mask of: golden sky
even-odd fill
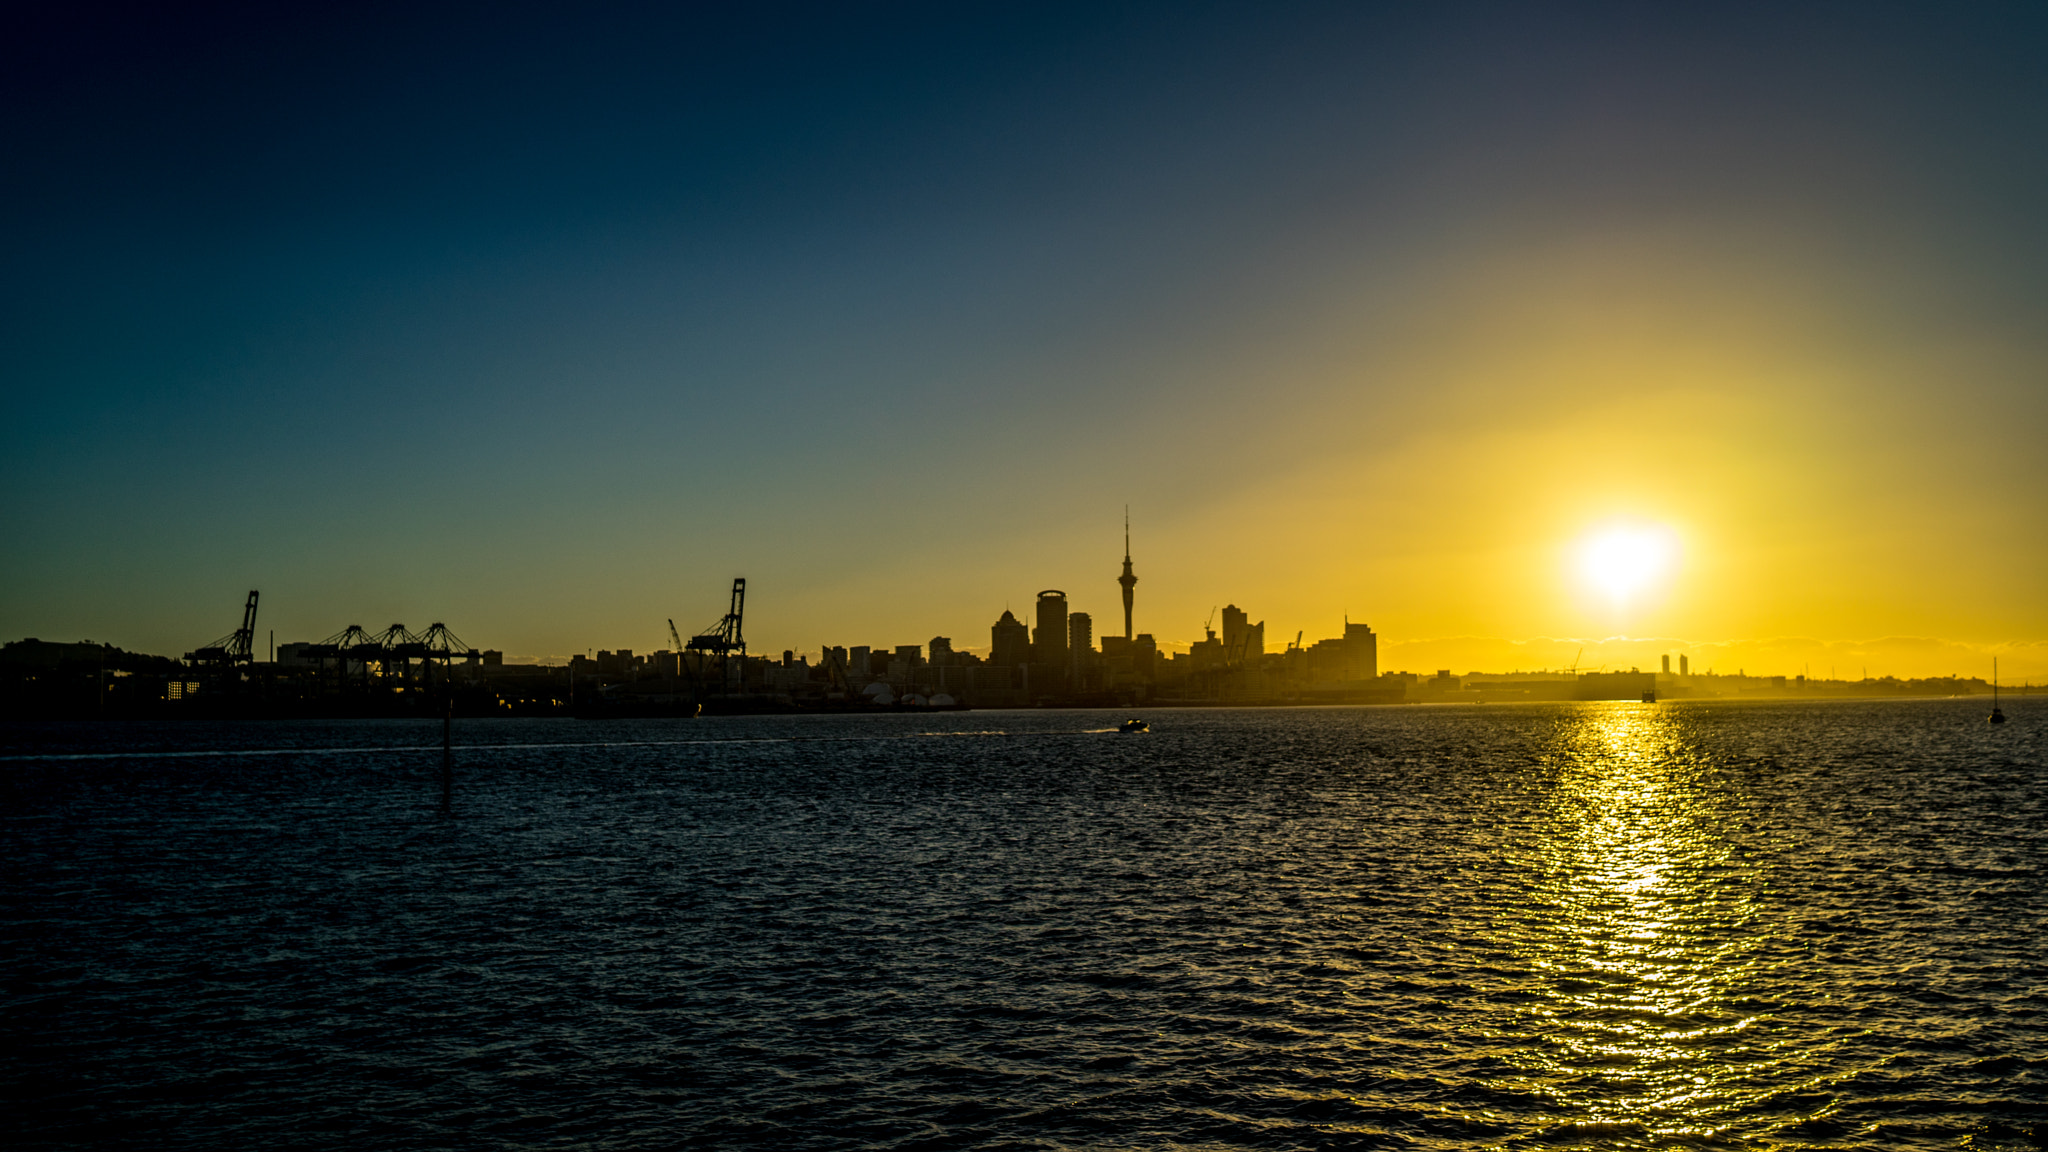
[[[720,615],[729,579],[747,576],[755,650],[929,641],[983,646],[994,618],[1052,587],[1114,629],[1124,506],[1132,509],[1140,630],[1184,644],[1224,602],[1266,621],[1270,645],[1372,623],[1393,666],[1485,668],[1684,650],[1776,675],[1825,659],[1879,674],[2048,674],[2048,226],[2048,89],[2042,23],[2021,9],[1653,12],[1513,7],[1472,15],[1299,10],[821,18],[797,35],[770,14],[713,25],[623,27],[529,12],[490,33],[421,13],[366,40],[305,35],[286,14],[170,51],[84,27],[9,69],[8,328],[0,350],[0,632],[178,653],[227,631],[251,586],[278,641],[441,620],[470,642],[527,657],[655,647]],[[1579,572],[1585,541],[1624,528],[1669,543],[1659,571],[1619,598]]]

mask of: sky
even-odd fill
[[[1855,675],[2048,674],[2048,20],[2035,5],[1174,5],[276,7],[290,11],[22,4],[0,23],[0,636],[98,640],[174,656],[234,629],[246,590],[262,590],[259,643],[436,622],[511,659],[664,647],[719,617],[733,576],[747,577],[753,650],[987,640],[994,619],[1053,587],[1114,632],[1127,506],[1141,631],[1184,644],[1227,602],[1266,622],[1269,648],[1370,623],[1389,667],[1509,670],[1687,652],[1722,671]],[[1655,544],[1634,582],[1586,567],[1614,539]]]

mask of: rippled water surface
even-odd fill
[[[2048,1122],[2048,838],[2042,739],[2048,700],[2020,699],[1992,729],[1984,701],[1458,707],[1156,712],[1151,735],[1114,735],[1103,714],[1054,712],[627,722],[458,721],[452,810],[439,808],[437,725],[393,722],[7,728],[0,736],[6,1143],[151,1147],[1366,1148],[1614,1147],[1949,1148],[1988,1143],[1985,1124]]]

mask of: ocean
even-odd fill
[[[2048,1121],[2048,699],[2021,698],[1991,727],[1987,699],[1149,711],[1150,734],[1111,732],[1122,713],[1031,711],[639,721],[457,720],[449,806],[442,808],[440,724],[399,721],[13,725],[0,729],[4,1135],[9,1148],[758,1149],[1923,1148],[2026,1146],[2017,1131]]]

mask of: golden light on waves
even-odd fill
[[[1579,709],[1563,724],[1550,766],[1555,789],[1549,817],[1514,848],[1534,877],[1530,916],[1501,924],[1502,944],[1529,964],[1537,977],[1516,1035],[1502,1037],[1520,1071],[1502,1085],[1550,1096],[1561,1133],[1626,1141],[1711,1140],[1734,1124],[1774,1054],[1745,1036],[1760,1017],[1752,993],[1763,970],[1772,967],[1770,937],[1733,845],[1741,817],[1720,781],[1690,757],[1682,712],[1652,705],[1619,704]]]

